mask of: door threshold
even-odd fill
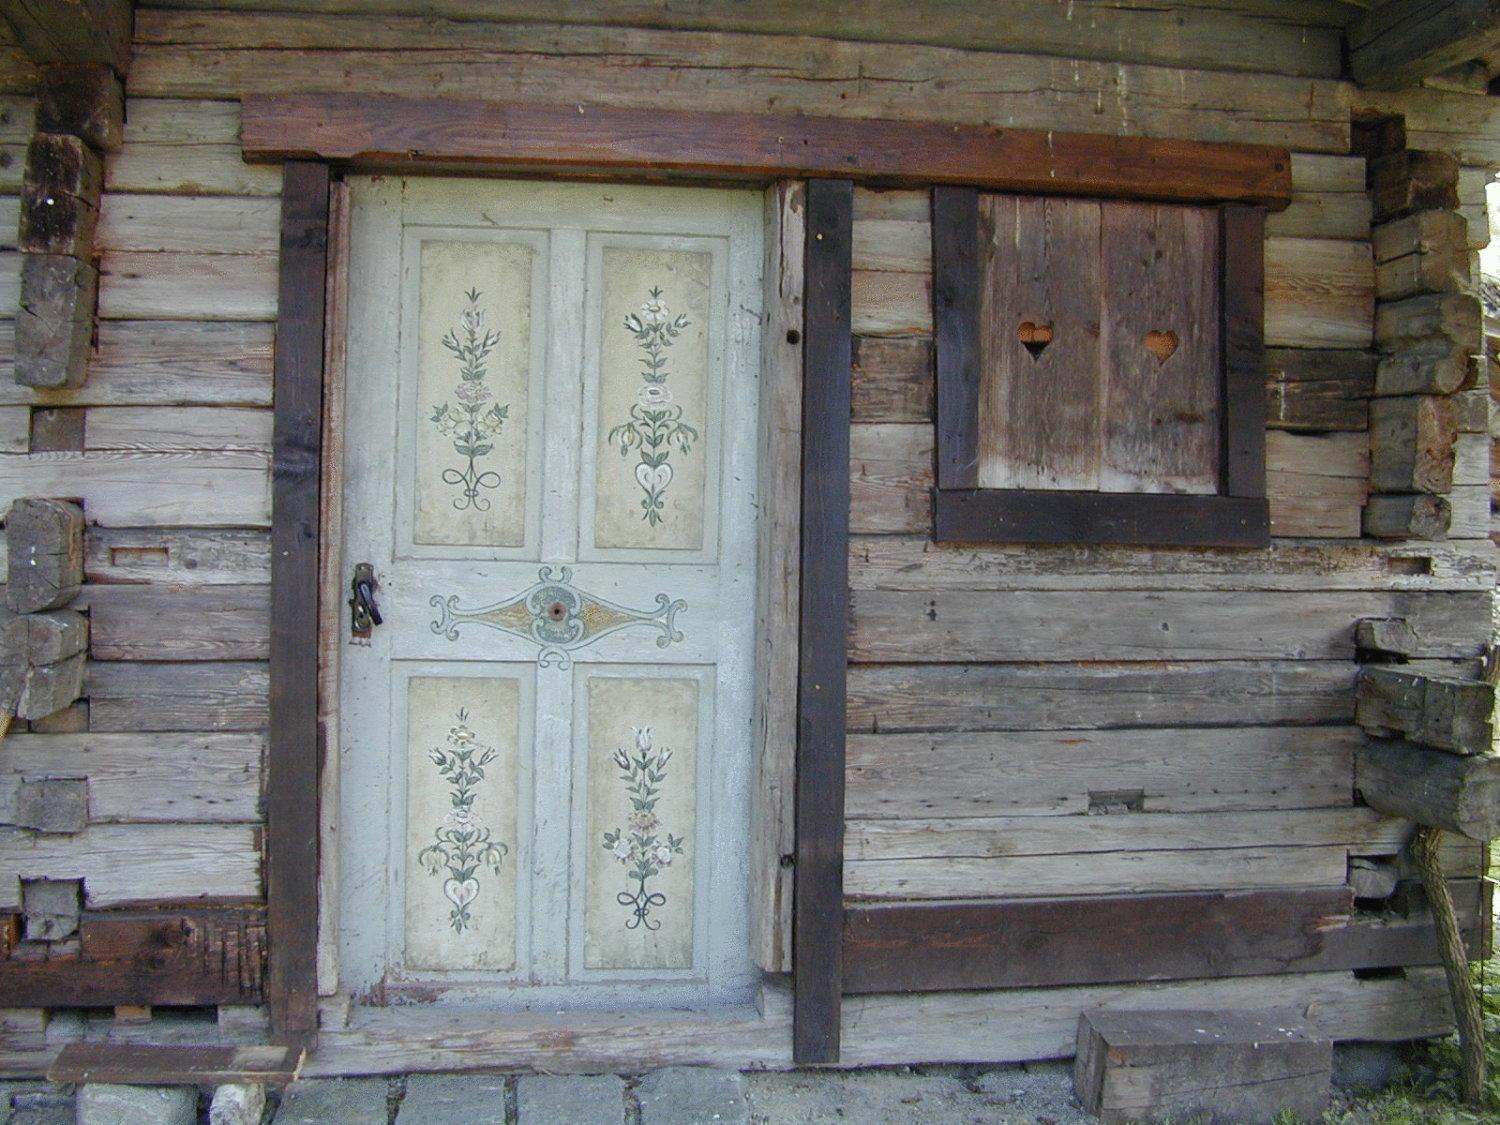
[[[791,999],[789,989],[779,981],[763,985],[756,1002],[693,1010],[653,1009],[558,1012],[496,1012],[417,1005],[386,1007],[350,1006],[347,1024],[325,1020],[316,1050],[307,1056],[303,1076],[377,1075],[417,1071],[520,1070],[559,1073],[635,1072],[670,1065],[712,1066],[739,1069],[786,1069],[791,1067]],[[337,999],[327,1005],[331,1016],[339,1011]]]

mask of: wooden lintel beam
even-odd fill
[[[327,160],[374,168],[437,166],[606,174],[654,172],[697,177],[762,180],[789,177],[838,177],[883,184],[953,184],[1020,192],[1192,202],[1246,202],[1282,209],[1291,201],[1290,159],[1286,149],[1264,146],[863,119],[653,110],[597,106],[551,106],[368,95],[250,95],[243,100],[242,147],[247,160]]]
[[[133,21],[133,0],[0,0],[0,13],[11,27],[28,58],[38,65],[100,63],[107,65],[117,74],[124,75],[129,66]]]
[[[1350,71],[1355,81],[1370,88],[1392,90],[1410,86],[1500,48],[1500,0],[1411,0],[1376,6],[1350,28],[1348,35]]]

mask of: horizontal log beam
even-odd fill
[[[116,1043],[72,1043],[66,1046],[46,1072],[50,1081],[78,1084],[101,1083],[214,1086],[229,1083],[286,1086],[298,1076],[305,1054],[304,1047],[281,1045],[231,1046],[168,1046]]]
[[[1350,71],[1356,83],[1376,89],[1393,90],[1415,85],[1439,73],[1485,55],[1500,45],[1500,0],[1422,0],[1418,2],[1378,5],[1348,29]]]
[[[12,948],[8,958],[0,959],[0,995],[10,1007],[255,1004],[261,1002],[264,953],[264,911],[259,908],[193,908],[178,910],[84,912],[79,925],[80,940],[78,953],[32,960],[24,942]]]
[[[1283,210],[1291,200],[1290,156],[1284,148],[920,122],[579,106],[518,105],[465,99],[423,99],[373,95],[250,95],[243,99],[242,146],[246,159],[264,161],[303,159],[346,162],[371,167],[487,166],[565,172],[667,172],[689,176],[762,179],[833,176],[885,184],[960,184],[1019,192],[1206,202],[1245,202]]]
[[[1357,750],[1355,783],[1369,807],[1484,842],[1500,834],[1500,756],[1489,754],[1465,756],[1408,742],[1371,740]]]
[[[845,908],[843,989],[849,994],[1053,986],[1362,969],[1440,963],[1435,929],[1428,916],[1377,918],[1357,915],[1349,887],[1334,888],[1039,899],[992,902],[910,902]],[[1479,894],[1461,892],[1454,894],[1468,942],[1480,950],[1488,912]]]
[[[1169,546],[1263,547],[1269,543],[1268,503],[1260,498],[1199,495],[969,489],[934,489],[933,494],[935,537],[941,542],[1037,543],[1048,544],[1093,543]]]

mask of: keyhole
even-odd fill
[[[562,601],[555,601],[549,606],[547,611],[549,618],[555,621],[563,621],[567,615],[567,607]]]
[[[1034,359],[1038,359],[1053,339],[1053,327],[1049,324],[1037,324],[1029,320],[1021,323],[1017,330],[1017,338]]]

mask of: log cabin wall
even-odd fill
[[[240,160],[238,96],[321,90],[922,120],[1273,144],[1293,150],[1294,203],[1269,221],[1266,247],[1267,451],[1273,546],[1265,551],[937,547],[929,542],[933,452],[930,239],[925,192],[857,190],[854,207],[851,605],[846,891],[850,903],[1342,887],[1354,866],[1397,868],[1404,828],[1357,808],[1352,773],[1356,619],[1406,617],[1424,640],[1419,663],[1476,676],[1493,606],[1487,418],[1472,411],[1460,444],[1448,541],[1390,546],[1359,539],[1367,482],[1375,285],[1363,160],[1348,155],[1355,113],[1404,114],[1411,147],[1453,152],[1462,160],[1471,246],[1484,244],[1483,181],[1500,162],[1500,99],[1430,90],[1371,95],[1340,79],[1342,4],[1304,4],[1302,20],[1200,7],[1176,11],[1038,0],[992,27],[937,3],[914,19],[909,3],[832,27],[816,5],[777,5],[764,17],[727,6],[614,21],[606,4],[557,24],[528,23],[530,5],[451,0],[442,20],[390,16],[350,0],[353,15],[191,10],[197,3],[138,9],[123,150],[106,161],[97,343],[84,387],[44,393],[0,382],[0,496],[81,498],[88,521],[86,606],[92,625],[86,704],[0,743],[0,779],[57,772],[88,778],[89,824],[79,833],[41,838],[0,826],[0,913],[38,863],[84,882],[88,909],[261,902],[262,761],[267,711],[272,321],[275,317],[280,171]],[[1369,979],[1342,971],[1277,975],[1029,992],[848,997],[843,1008],[845,1063],[1070,1055],[1078,1006],[1107,1000],[1195,1007],[1314,999],[1320,1020],[1339,1038],[1401,1038],[1443,1030],[1447,1020],[1441,975],[1431,968]],[[0,44],[0,237],[11,240],[35,75],[17,52]],[[22,1070],[78,1026],[30,1008],[0,1017],[5,1067]],[[62,450],[38,440],[36,419],[55,409],[82,411],[81,439]],[[0,253],[0,311],[16,308],[17,254]],[[767,969],[789,967],[785,930],[760,951]],[[1477,851],[1454,848],[1453,874],[1475,874]]]

